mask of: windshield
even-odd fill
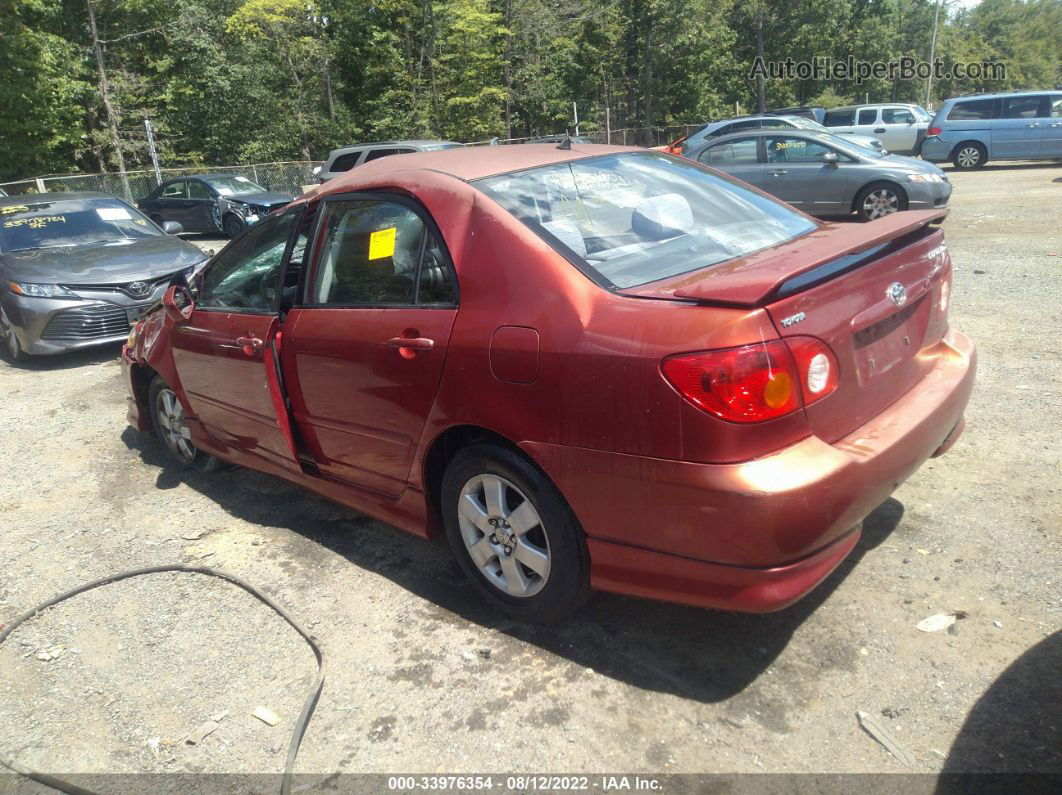
[[[786,117],[788,121],[798,128],[819,131],[824,131],[828,129],[816,121],[803,117],[797,117]]]
[[[265,188],[257,184],[248,178],[240,176],[212,178],[204,180],[221,195],[226,196],[265,192]]]
[[[839,135],[831,132],[827,129],[825,132],[817,133],[817,136],[827,141],[832,145],[838,145],[850,153],[856,155],[878,159],[885,157],[888,153],[885,151],[881,151],[864,146],[848,135]]]
[[[112,242],[162,235],[157,226],[136,210],[117,199],[71,199],[52,201],[28,201],[23,204],[0,206],[0,252]]]
[[[817,225],[799,212],[689,161],[649,152],[598,156],[478,180],[473,183],[529,227],[597,282],[609,287],[626,288],[710,266],[778,244],[814,230]]]

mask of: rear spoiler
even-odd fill
[[[806,288],[885,255],[909,243],[930,224],[941,222],[949,214],[947,209],[898,212],[868,223],[825,223],[807,235],[751,255],[714,266],[699,273],[670,279],[669,297],[728,307],[751,308]],[[661,297],[661,282],[620,292],[645,297]]]

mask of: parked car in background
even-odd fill
[[[171,235],[181,231],[179,223],[165,222],[165,231],[121,200],[100,192],[46,193],[0,199],[0,330],[9,358],[19,362],[31,355],[46,355],[125,339],[141,311],[159,299],[174,275],[190,275],[207,256],[195,246]]]
[[[974,345],[947,324],[951,266],[936,210],[896,215],[867,224],[823,224],[759,191],[689,160],[633,147],[483,146],[405,155],[359,167],[271,217],[214,257],[188,288],[176,285],[136,328],[122,355],[132,425],[155,431],[176,463],[209,470],[215,457],[277,475],[423,537],[445,532],[461,567],[482,595],[521,621],[559,620],[582,603],[591,588],[702,606],[751,611],[782,609],[819,584],[858,543],[860,521],[927,458],[945,452],[960,434],[974,376]]]
[[[834,132],[810,119],[797,116],[775,116],[763,115],[716,121],[703,127],[681,141],[682,155],[698,147],[709,139],[739,132],[766,129],[792,129],[828,133]],[[884,149],[883,142],[872,136],[854,136],[850,138],[859,145],[879,151]]]
[[[157,223],[172,221],[181,224],[184,232],[221,233],[233,238],[271,212],[290,203],[294,198],[291,194],[269,191],[246,177],[227,174],[206,174],[168,180],[162,183],[136,205]]]
[[[992,159],[1027,160],[1062,158],[1062,90],[1049,91],[1001,93],[952,98],[944,101],[931,122],[922,150],[923,158],[935,162],[951,161],[956,168],[965,170],[979,168]]]
[[[899,103],[879,103],[849,106],[831,109],[826,112],[823,123],[831,133],[854,136],[873,136],[879,138],[890,153],[918,155],[932,116],[919,105]]]
[[[710,140],[697,149],[690,150],[686,156],[743,180],[812,215],[821,216],[846,216],[855,212],[868,221],[899,211],[941,208],[947,205],[952,189],[947,177],[938,166],[913,158],[876,152],[856,145],[850,139],[811,131],[792,130],[740,133]]]
[[[826,112],[825,108],[817,106],[798,106],[794,107],[773,109],[766,111],[766,115],[783,115],[798,116],[808,118],[821,124]]]
[[[459,142],[444,140],[404,140],[369,143],[346,146],[331,151],[326,160],[315,172],[321,184],[359,165],[383,157],[399,154],[404,154],[422,151],[434,151],[465,146]]]

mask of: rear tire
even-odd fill
[[[233,214],[228,214],[224,220],[224,229],[226,234],[230,239],[234,239],[242,233],[246,226],[242,219]]]
[[[962,143],[955,148],[952,159],[953,165],[960,170],[975,170],[983,167],[987,161],[987,151],[983,145],[974,141]]]
[[[150,385],[148,397],[152,421],[156,435],[163,444],[173,461],[180,466],[202,472],[211,472],[217,469],[219,463],[218,459],[197,449],[191,441],[187,426],[184,420],[184,410],[177,395],[161,377],[155,376]]]
[[[906,194],[899,186],[889,182],[875,182],[862,188],[857,196],[854,204],[857,213],[865,220],[870,221],[908,208],[908,200]]]
[[[441,500],[444,523],[450,544],[463,571],[480,593],[497,608],[520,621],[544,624],[562,620],[582,605],[589,595],[589,556],[581,526],[556,487],[524,455],[492,443],[476,443],[458,452],[446,469],[442,481]]]

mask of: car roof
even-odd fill
[[[1041,90],[1029,90],[985,93],[965,95],[949,98],[942,101],[942,104],[971,99],[990,99],[1038,95],[1062,93],[1062,89],[1043,89]]]
[[[848,105],[828,109],[826,113],[831,113],[837,111],[855,110],[865,108],[911,107],[918,107],[917,103],[897,102],[883,102],[879,103],[865,103],[854,105]]]
[[[369,161],[325,183],[320,195],[342,192],[349,183],[379,174],[403,171],[426,170],[445,174],[464,181],[469,181],[500,174],[603,155],[627,152],[650,152],[642,147],[627,147],[596,144],[573,144],[570,149],[560,149],[556,144],[537,144],[463,147],[452,149],[400,154]]]
[[[119,197],[103,192],[87,191],[71,191],[67,192],[55,192],[37,193],[14,196],[6,196],[0,197],[0,206],[6,206],[59,201],[102,199],[122,201]]]
[[[443,144],[447,144],[461,146],[460,142],[442,139],[409,139],[405,140],[391,140],[353,144],[347,145],[331,150],[330,155],[355,151],[368,147],[397,145],[398,146],[437,146]]]

